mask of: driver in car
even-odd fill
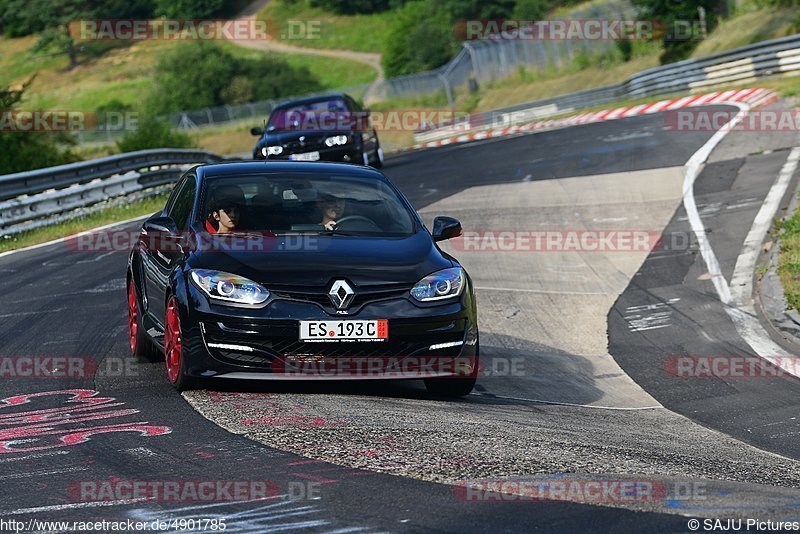
[[[332,195],[325,194],[320,201],[319,206],[322,213],[322,220],[320,224],[328,230],[334,230],[337,224],[337,220],[341,218],[345,212],[346,204],[345,199],[338,198]]]

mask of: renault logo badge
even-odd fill
[[[346,281],[342,280],[337,280],[332,286],[328,294],[329,297],[334,306],[340,311],[349,307],[354,297],[354,291]]]

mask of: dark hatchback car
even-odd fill
[[[476,304],[472,282],[457,260],[441,250],[435,242],[461,235],[461,223],[449,217],[436,217],[431,235],[405,197],[381,172],[361,166],[323,163],[239,162],[194,167],[178,181],[163,211],[146,220],[129,259],[127,276],[130,346],[136,356],[166,358],[167,379],[179,390],[195,387],[200,379],[210,382],[217,378],[248,379],[423,379],[430,393],[441,395],[465,395],[471,391],[477,378],[479,345]]]
[[[332,94],[288,102],[280,105],[273,110],[264,128],[256,127],[251,130],[252,134],[261,137],[253,150],[253,158],[259,160],[321,161],[355,163],[381,168],[384,162],[384,157],[377,134],[370,124],[369,111],[365,110],[352,98],[345,94]]]

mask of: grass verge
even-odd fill
[[[101,226],[141,216],[146,216],[161,210],[165,204],[168,194],[164,193],[143,199],[119,205],[112,205],[100,210],[63,222],[13,235],[1,235],[0,240],[0,252],[4,252],[51,241]]]
[[[780,250],[777,273],[781,281],[788,304],[791,309],[800,310],[800,208],[789,219],[777,220],[773,232],[780,237]]]

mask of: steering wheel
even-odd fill
[[[344,223],[359,221],[359,222],[366,223],[368,226],[380,231],[380,227],[372,220],[367,217],[359,215],[351,215],[342,218],[336,222],[336,228],[341,228]]]

